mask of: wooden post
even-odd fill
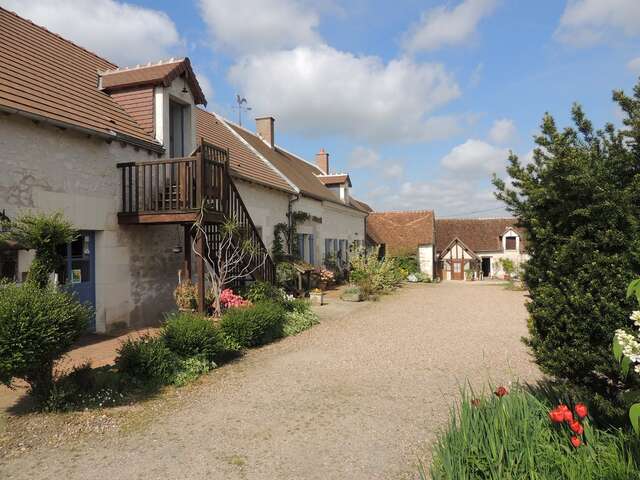
[[[198,310],[201,314],[205,312],[205,266],[204,262],[205,248],[205,240],[203,232],[198,232],[196,239],[196,247],[199,253],[196,263],[197,271],[197,281],[198,303]]]
[[[192,246],[191,239],[190,226],[185,224],[184,229],[184,246],[183,277],[186,280],[192,281],[191,257],[191,250]]]

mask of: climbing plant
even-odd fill
[[[302,223],[308,220],[310,216],[307,212],[301,211],[294,211],[287,214],[289,218],[289,223],[279,223],[274,226],[274,238],[272,246],[272,255],[276,263],[281,262],[284,258],[286,254],[294,257],[299,257],[298,244],[296,241],[297,229],[298,224]]]

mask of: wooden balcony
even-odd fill
[[[122,203],[118,218],[119,224],[138,224],[191,223],[197,218],[203,202],[207,202],[207,215],[206,222],[219,223],[223,221],[225,208],[224,195],[228,187],[228,155],[227,151],[203,142],[195,154],[190,157],[164,159],[155,161],[119,163],[116,167],[120,170]]]

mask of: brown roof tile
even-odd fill
[[[317,175],[317,178],[325,185],[337,185],[345,183],[348,183],[349,186],[351,186],[351,182],[350,178],[348,174],[334,174],[330,175]]]
[[[169,86],[173,80],[179,76],[184,74],[194,96],[195,103],[206,105],[206,100],[201,88],[192,69],[189,58],[182,58],[175,60],[128,68],[111,69],[106,71],[100,72],[100,85],[103,90],[107,91],[111,91],[143,85],[158,85]]]
[[[437,219],[435,224],[436,232],[436,249],[438,252],[446,248],[453,239],[457,237],[475,252],[502,251],[502,242],[501,237],[508,227],[512,227],[520,234],[521,240],[524,240],[523,230],[514,227],[516,220],[512,218],[470,219]],[[524,241],[520,241],[521,251],[524,251]]]
[[[162,148],[132,116],[127,113],[113,98],[96,88],[98,76],[97,72],[115,68],[114,64],[7,10],[0,8],[0,102],[0,108],[40,118],[49,119],[63,125],[73,126],[112,136],[114,132],[140,141],[152,148]]]
[[[376,238],[386,245],[386,251],[391,254],[401,254],[415,251],[419,245],[434,244],[434,211],[423,211],[383,212],[370,213],[367,219],[367,231],[372,238]]]
[[[197,139],[203,138],[208,142],[229,150],[230,166],[234,176],[250,181],[295,194],[295,191],[283,177],[254,153],[247,145],[234,134],[224,121],[215,115],[197,107],[196,125]]]
[[[302,194],[320,200],[326,200],[336,203],[343,204],[336,195],[323,185],[317,176],[323,173],[317,167],[276,146],[273,150],[262,140],[258,136],[247,130],[232,123],[228,122],[229,126],[257,151],[289,179],[294,184],[299,188]]]

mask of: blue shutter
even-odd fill
[[[330,256],[331,252],[331,240],[329,239],[325,239],[325,251],[324,255],[325,261]]]
[[[298,250],[298,254],[300,258],[300,259],[304,260],[304,235],[302,234],[297,234]]]
[[[310,233],[309,238],[309,263],[316,265],[315,264],[315,246],[314,235]]]

